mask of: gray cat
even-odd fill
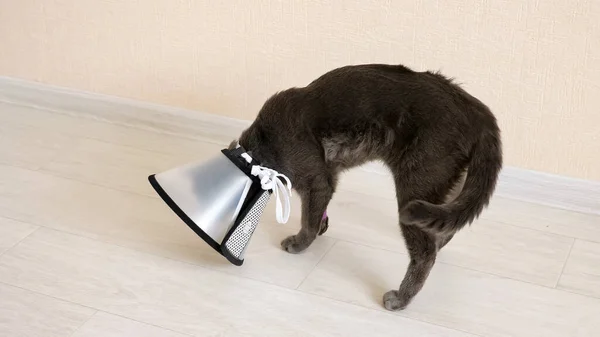
[[[410,257],[408,269],[399,289],[387,292],[383,297],[384,306],[390,310],[403,310],[422,288],[434,264],[437,252],[450,241],[454,234],[477,217],[487,205],[494,190],[502,162],[500,131],[495,118],[487,106],[439,73],[416,72],[402,65],[368,64],[343,67],[330,71],[303,88],[293,88],[277,93],[267,100],[252,125],[240,135],[239,144],[264,165],[288,176],[302,201],[301,229],[298,234],[284,239],[280,246],[289,253],[298,253],[308,248],[315,239],[327,229],[329,219],[324,215],[335,190],[340,172],[373,160],[381,160],[389,167],[394,177],[401,229]]]

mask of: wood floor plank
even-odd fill
[[[572,238],[502,223],[484,218],[460,231],[438,256],[438,260],[451,264],[546,286],[554,287],[559,277],[573,242]],[[405,253],[406,248],[399,228],[395,201],[374,197],[366,197],[362,194],[348,191],[340,191],[334,197],[328,208],[330,223],[326,236],[378,248]]]
[[[221,146],[208,143],[198,143],[195,149],[179,149],[170,154],[129,147],[91,139],[78,139],[62,153],[58,154],[53,161],[41,166],[41,171],[46,172],[103,186],[153,196],[157,196],[155,191],[151,187],[147,179],[149,175],[158,173],[193,162],[206,160],[220,154]]]
[[[85,238],[47,229],[40,229],[21,242],[18,246],[0,257],[0,282],[13,284],[45,294],[179,332],[201,336],[364,336],[368,334],[378,336],[390,335],[403,336],[468,336],[468,334],[394,315],[334,301],[248,279],[213,271],[200,267],[146,254]]]
[[[0,336],[13,337],[60,337],[69,336],[74,332],[94,314],[95,310],[78,305],[55,299],[26,290],[0,283]]]
[[[238,274],[295,289],[335,241],[330,238],[325,238],[315,246],[315,251],[293,257],[281,250],[279,244],[282,239],[297,232],[297,227],[277,224],[274,219],[273,202],[265,211],[261,223],[250,242],[243,267],[232,266],[225,258],[218,254],[181,221],[159,198],[130,193],[88,184],[43,173],[0,165],[0,216],[65,231],[147,252],[156,255],[206,266],[233,274]]]
[[[465,269],[437,262],[423,289],[405,311],[397,314],[459,329],[483,336],[595,336],[600,334],[600,323],[595,314],[600,311],[600,300],[545,287],[530,284]],[[382,310],[381,299],[384,293],[398,287],[408,265],[408,256],[402,254],[346,243],[338,243],[328,254],[300,287],[302,291],[350,303]]]
[[[0,118],[0,164],[16,166],[35,170],[50,162],[59,154],[67,148],[73,138],[63,134],[58,134],[46,129],[41,129],[24,126],[17,126],[4,124]]]
[[[488,209],[481,214],[483,218],[541,231],[589,241],[600,242],[600,216],[584,213],[575,212],[511,199],[496,197],[498,198],[494,198]]]

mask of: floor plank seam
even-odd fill
[[[2,284],[6,286],[17,288],[21,290],[33,293],[37,295],[53,299],[54,300],[62,302],[67,303],[89,309],[95,311],[101,311],[97,308],[91,306],[75,302],[65,299],[44,293],[36,290],[30,289],[20,285],[14,284],[0,280],[0,284]]]
[[[560,273],[554,286],[555,289],[563,290],[564,289],[559,289],[558,286],[562,277],[569,260],[574,246],[577,240],[577,239],[574,238],[564,262]]]
[[[20,220],[7,217],[1,214],[0,213],[0,217],[19,222],[31,225],[37,227],[28,234],[16,242],[8,248],[6,249],[2,252],[0,252],[0,258],[7,253],[18,246],[19,244],[43,227],[32,223],[31,222],[27,222]]]
[[[299,283],[294,289],[295,290],[299,290],[299,289],[302,285],[314,271],[319,265],[322,261],[331,251],[337,244],[340,240],[336,238],[333,238],[334,240],[333,244],[329,247],[326,251],[318,260],[311,269],[306,275]]]
[[[71,337],[73,336],[80,331],[82,327],[83,327],[92,319],[97,315],[99,311],[97,309],[93,309],[96,310],[86,319],[70,334],[69,333],[69,337]]]
[[[179,334],[193,337],[197,335],[195,335],[189,334],[185,332],[174,330],[173,329],[157,325],[149,322],[141,321],[137,319],[125,316],[112,312],[107,311],[100,309],[96,309],[98,314],[99,313],[103,313],[114,316],[119,317],[123,319],[130,320],[137,323],[154,327],[160,329]]]

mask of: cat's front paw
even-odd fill
[[[383,296],[383,301],[384,307],[388,310],[393,311],[397,311],[405,309],[408,304],[408,302],[407,301],[402,299],[402,295],[401,297],[398,290],[393,290],[388,292]]]
[[[306,244],[306,243],[299,240],[297,235],[293,235],[288,237],[281,242],[281,246],[283,250],[287,251],[289,253],[296,254],[301,252],[307,248],[309,244]]]

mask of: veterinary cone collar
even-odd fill
[[[285,223],[289,220],[290,208],[291,184],[290,179],[276,171],[259,165],[241,146],[233,150],[222,150],[221,154],[205,162],[193,163],[153,175],[148,178],[154,189],[167,205],[199,236],[213,248],[235,265],[241,265],[244,259],[244,255],[251,238],[260,220],[263,211],[272,193],[276,196],[276,218],[279,223]]]

